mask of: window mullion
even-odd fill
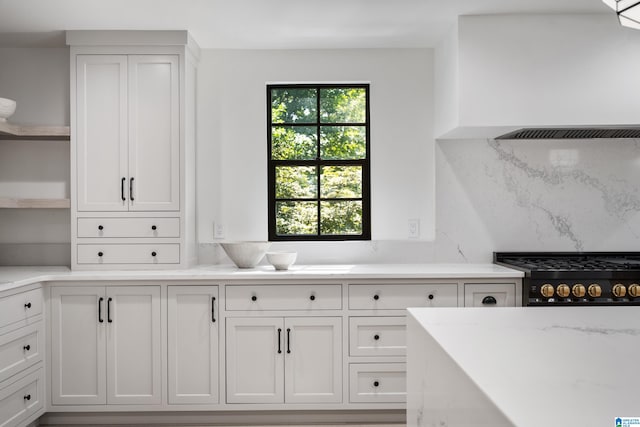
[[[320,201],[321,195],[321,176],[320,172],[321,168],[321,116],[320,105],[321,107],[320,91],[320,87],[317,87],[316,92],[316,123],[317,129],[316,152],[316,176],[317,216],[317,235],[321,237],[321,205]]]

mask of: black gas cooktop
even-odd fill
[[[525,275],[523,282],[523,306],[546,305],[640,305],[640,252],[495,252],[494,263],[523,271]]]

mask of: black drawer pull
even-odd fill
[[[379,340],[380,338],[381,337],[377,334],[375,335],[374,336],[374,340]]]
[[[28,344],[24,346],[23,345],[23,350],[26,351],[30,351],[30,347],[31,348],[29,344]]]
[[[377,301],[378,299],[379,301],[380,296],[377,294],[376,293],[373,297],[373,299]]]
[[[24,306],[25,308],[29,309],[33,306],[32,305],[29,301],[28,303],[25,303]]]
[[[257,296],[256,295],[252,295],[254,296],[251,296],[251,300],[255,302],[257,300]]]
[[[31,400],[31,396],[32,395],[28,394],[24,396],[24,400],[29,401]]]
[[[104,255],[102,251],[101,251],[97,253],[98,257],[102,257]]]
[[[151,228],[153,231],[157,230],[157,226],[156,225],[152,225]]]
[[[380,385],[379,382],[380,381],[374,381],[373,384],[374,387],[378,387]]]
[[[212,301],[211,302],[212,306],[211,313],[212,319],[212,323],[214,323],[216,322],[215,315],[215,304],[216,298],[214,297],[212,297]]]
[[[429,300],[433,300],[434,299],[434,295],[433,294],[429,294],[428,297]]]
[[[154,251],[151,252],[152,257],[156,257],[157,253]]]
[[[497,302],[496,298],[490,295],[489,296],[485,296],[482,300],[482,304],[485,305],[496,305],[497,303]]]
[[[314,301],[316,299],[315,295],[311,295],[310,298],[311,301]]]
[[[102,231],[104,228],[102,225],[99,225],[98,228],[98,230]]]

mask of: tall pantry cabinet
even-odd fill
[[[194,263],[196,257],[195,214],[195,95],[196,64],[200,50],[186,31],[68,31],[67,44],[71,46],[71,196],[72,268],[80,270],[115,269],[183,268]]]

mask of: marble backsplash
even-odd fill
[[[535,140],[523,141],[462,140],[439,142],[436,147],[436,238],[434,242],[412,241],[389,241],[322,243],[274,244],[273,249],[298,250],[298,263],[338,263],[491,262],[493,251],[640,251],[640,140]],[[215,244],[201,246],[201,262],[228,262]]]

